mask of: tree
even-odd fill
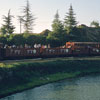
[[[53,32],[57,32],[55,33],[60,32],[64,31],[64,27],[62,23],[59,18],[59,16],[58,9],[56,13],[57,14],[55,14],[53,22],[52,27]]]
[[[3,16],[3,19],[5,20],[2,20],[6,23],[2,25],[1,30],[0,30],[2,34],[12,34],[13,33],[15,28],[12,24],[12,20],[13,16],[10,14],[10,9],[8,12],[8,16]]]
[[[92,27],[96,27],[96,28],[100,27],[99,24],[99,22],[97,21],[92,21],[90,25]]]
[[[18,46],[23,45],[24,47],[25,41],[25,40],[23,36],[23,34],[13,34],[11,35],[10,35],[8,39],[9,43],[9,45],[14,45]]]
[[[0,35],[0,43],[7,44],[7,37],[4,35]]]
[[[48,35],[51,31],[47,29],[46,29],[39,34],[42,35],[46,37],[48,36]]]
[[[68,33],[73,29],[73,26],[74,28],[77,24],[77,22],[75,17],[73,16],[75,15],[73,10],[72,5],[70,5],[69,12],[70,13],[66,13],[64,21],[64,27],[66,31],[67,29]]]
[[[23,17],[23,21],[24,25],[25,33],[31,33],[33,29],[33,25],[35,24],[33,24],[35,19],[32,13],[31,13],[29,1],[27,0],[26,6],[24,7],[23,12],[24,13]]]
[[[31,46],[33,46],[37,41],[37,35],[35,34],[23,34],[23,36],[25,40],[25,44],[27,44]]]
[[[50,42],[52,46],[59,46],[63,45],[66,41],[65,38],[66,40],[66,34],[64,30],[64,27],[61,21],[60,22],[58,11],[57,11],[54,17],[53,23],[52,26],[52,32],[48,34],[47,40],[48,38],[49,44]]]

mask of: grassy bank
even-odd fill
[[[11,94],[14,93],[22,91],[28,89],[45,84],[47,83],[56,81],[68,78],[71,78],[76,77],[82,75],[82,76],[87,74],[94,73],[99,73],[100,71],[100,60],[75,60],[61,59],[58,59],[54,60],[44,60],[32,62],[20,62],[7,64],[5,63],[1,63],[0,66],[0,98]]]

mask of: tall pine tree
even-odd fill
[[[59,14],[58,11],[57,11],[54,17],[54,19],[52,25],[52,32],[48,35],[47,39],[48,39],[52,47],[53,46],[59,46],[64,45],[66,37],[66,33],[65,33],[63,24],[62,23],[59,18]]]
[[[31,13],[29,1],[27,0],[26,6],[24,7],[23,12],[24,13],[23,18],[24,27],[25,31],[23,32],[28,33],[32,33],[33,27],[34,25],[34,21],[35,19],[32,13]]]
[[[77,24],[76,18],[73,16],[75,15],[71,4],[70,6],[69,11],[70,12],[66,13],[64,21],[64,26],[65,30],[67,30],[68,34],[72,29],[72,28],[76,26]]]
[[[53,32],[57,32],[55,33],[59,32],[57,33],[63,32],[64,28],[64,27],[62,23],[59,18],[59,16],[58,9],[56,13],[57,14],[55,14],[53,22],[52,27]]]
[[[13,16],[10,14],[10,10],[9,9],[8,14],[6,17],[4,14],[3,19],[5,20],[3,20],[5,24],[2,25],[1,30],[0,30],[2,34],[8,34],[9,35],[13,33],[15,28],[12,24],[12,20]]]

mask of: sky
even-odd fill
[[[52,30],[52,27],[51,27],[53,19],[54,19],[54,15],[55,15],[57,10],[59,11],[60,19],[63,21],[64,18],[66,13],[67,13],[70,6],[70,4],[72,4],[76,19],[77,20],[79,24],[84,24],[89,26],[92,21],[95,20],[100,22],[100,0],[29,0],[31,9],[31,11],[36,19],[34,23],[35,24],[33,32],[35,33],[39,33],[46,29]],[[20,31],[18,17],[16,16],[20,16],[23,15],[22,11],[24,6],[26,5],[26,0],[0,0],[0,28],[3,23],[4,25],[3,19],[2,19],[4,14],[6,17],[9,9],[11,10],[11,13],[14,17],[12,21],[13,21],[13,26],[14,24],[16,28],[15,31],[17,33],[21,32]]]

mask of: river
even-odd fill
[[[38,87],[37,87],[33,89],[27,90],[23,92],[19,93],[17,93],[13,95],[0,99],[1,100],[100,100],[100,76],[86,76],[84,77],[69,79],[66,80],[53,83],[52,83]]]

